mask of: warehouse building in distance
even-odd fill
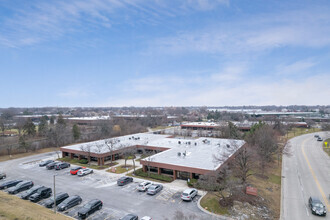
[[[90,157],[91,161],[97,161],[98,165],[103,165],[112,159],[115,160],[121,157],[121,153],[130,148],[134,148],[138,151],[154,151],[155,155],[139,160],[145,172],[149,171],[172,176],[174,179],[178,179],[198,178],[198,176],[219,170],[225,164],[233,158],[246,143],[242,140],[235,140],[212,138],[205,138],[187,139],[175,138],[169,135],[154,134],[148,133],[139,133],[132,135],[128,135],[120,137],[79,144],[63,147],[61,147],[62,155],[64,157],[76,158],[81,159]],[[110,152],[108,145],[113,144],[113,148]],[[214,160],[214,155],[222,159],[220,160]]]

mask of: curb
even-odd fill
[[[197,203],[198,208],[203,212],[207,214],[211,215],[219,219],[229,220],[233,220],[232,218],[221,215],[216,214],[209,211],[208,211],[201,206],[200,203],[202,199],[207,193],[204,193],[204,195],[202,195],[199,199]]]

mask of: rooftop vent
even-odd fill
[[[193,143],[196,145],[194,146],[197,146],[197,142]]]
[[[181,141],[178,141],[178,144],[181,144]]]
[[[179,152],[176,154],[180,157],[181,156],[181,152]]]
[[[228,144],[226,144],[227,148],[230,148],[230,145]]]

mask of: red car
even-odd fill
[[[77,173],[80,169],[87,168],[85,167],[77,167],[72,169],[71,168],[70,173],[73,175],[77,175]]]

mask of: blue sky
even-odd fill
[[[137,0],[127,1],[123,0],[45,1],[0,0],[0,72],[1,80],[0,107],[84,106],[186,106],[263,105],[285,105],[302,104],[307,105],[329,105],[330,89],[330,2],[326,0],[313,1],[215,0],[186,0],[178,1],[156,0]]]

